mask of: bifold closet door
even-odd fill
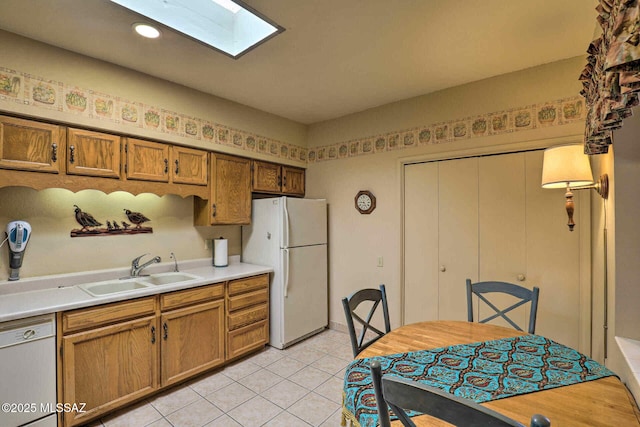
[[[542,150],[405,165],[404,235],[404,324],[436,319],[451,320],[466,320],[466,295],[465,280],[469,278],[474,281],[496,280],[520,284],[529,288],[537,285],[540,289],[536,332],[586,353],[590,353],[590,195],[588,191],[574,191],[578,226],[573,232],[567,231],[563,189],[551,190],[541,188]],[[518,309],[515,315],[517,323],[526,324],[529,314],[529,306]],[[481,316],[489,312],[481,306]]]
[[[405,165],[404,278],[404,323],[441,319],[466,320],[466,278],[478,279],[478,158],[469,158],[444,161]]]
[[[438,198],[438,162],[405,165],[404,169],[405,177],[404,198],[405,202],[404,235],[404,272],[405,276],[404,323],[407,324],[421,321],[438,319],[438,232],[438,203],[434,203]]]
[[[478,184],[479,192],[479,212],[478,216],[479,230],[479,281],[500,281],[518,284],[527,287],[526,244],[526,199],[525,152],[490,156],[479,158]],[[529,313],[528,305],[512,311],[509,315],[518,325],[526,325]],[[485,318],[496,313],[485,304],[476,304],[474,306],[474,319]],[[518,301],[511,296],[491,295],[490,300],[500,307],[507,307]],[[504,319],[496,319],[492,323],[504,326],[510,326]]]

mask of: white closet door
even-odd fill
[[[467,320],[466,297],[466,288],[465,283],[467,278],[476,281],[478,276],[478,158],[466,158],[439,162],[439,222],[438,226],[439,234],[438,286],[439,294],[439,319],[454,320]]]
[[[404,217],[404,296],[404,324],[438,319],[438,203],[433,201],[438,201],[438,161],[429,163],[411,164],[404,167],[405,178],[404,197],[405,202]]]
[[[500,281],[518,284],[529,287],[526,281],[527,270],[525,250],[526,246],[525,201],[525,153],[513,153],[502,155],[480,157],[479,165],[479,281]],[[526,331],[529,312],[529,305],[510,311],[507,315]],[[495,294],[488,297],[498,307],[505,308],[517,302],[517,299],[506,295]],[[495,313],[487,304],[476,304],[475,319],[484,318]],[[508,323],[502,319],[496,319],[491,323],[511,327]]]
[[[404,323],[435,319],[449,319],[466,320],[466,297],[465,280],[498,280],[522,284],[530,288],[537,285],[541,291],[535,332],[590,354],[590,218],[590,195],[588,191],[574,191],[577,221],[575,232],[568,232],[564,207],[564,190],[541,189],[542,150],[532,152],[443,161],[405,166],[404,279]],[[528,306],[518,314],[517,322],[525,324],[530,312]]]
[[[568,229],[566,212],[564,206],[564,189],[542,189],[540,185],[543,152],[538,151],[526,153],[526,197],[527,213],[526,218],[527,242],[526,246],[527,262],[527,284],[540,287],[540,299],[538,308],[536,333],[549,337],[563,344],[589,354],[590,350],[589,326],[590,320],[590,242],[590,195],[588,190],[574,191],[574,199],[577,225],[572,233]]]

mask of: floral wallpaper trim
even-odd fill
[[[17,103],[38,109],[48,109],[88,118],[111,122],[130,127],[133,135],[136,128],[207,142],[219,146],[227,146],[280,159],[309,163],[383,152],[431,144],[440,144],[454,141],[584,121],[586,117],[584,99],[579,96],[460,119],[452,120],[338,143],[309,149],[219,124],[211,119],[194,117],[157,106],[51,80],[6,68],[0,66],[0,101]]]
[[[358,156],[433,144],[439,144],[468,139],[567,124],[585,120],[585,103],[583,98],[579,96],[554,101],[485,114],[477,116],[451,120],[413,128],[367,137],[342,142],[324,146],[309,148],[307,156],[310,163]]]
[[[307,149],[302,147],[226,126],[215,122],[210,118],[199,118],[166,109],[158,105],[152,105],[118,96],[47,79],[11,69],[0,67],[0,102],[17,103],[38,109],[47,109],[98,120],[115,123],[129,127],[134,135],[136,128],[154,131],[162,134],[179,136],[184,138],[207,142],[213,145],[233,147],[245,151],[258,153],[273,157],[275,161],[283,159],[307,163]]]

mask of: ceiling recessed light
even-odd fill
[[[133,25],[133,27],[136,33],[146,38],[158,38],[160,35],[160,31],[154,27],[150,25],[141,23],[137,23]]]

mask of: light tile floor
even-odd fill
[[[259,427],[305,427],[309,426],[340,427],[342,386],[345,368],[353,358],[348,334],[332,330],[327,330],[285,350],[278,350],[267,346],[265,350],[245,358],[233,364],[204,375],[90,424],[91,427]]]

